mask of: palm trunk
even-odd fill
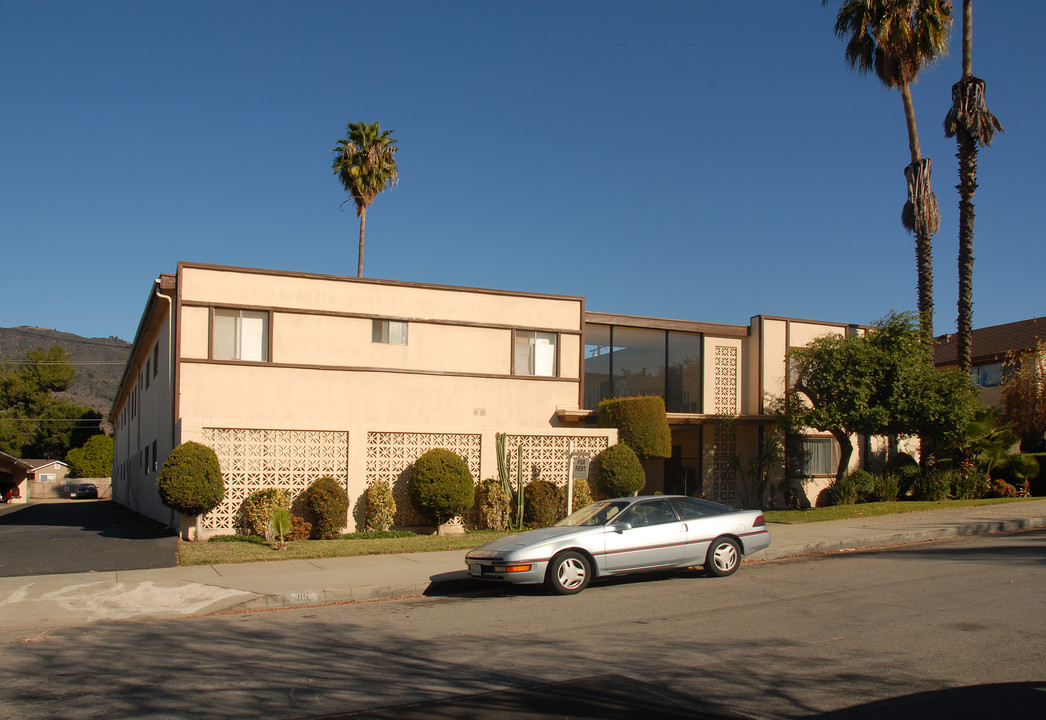
[[[964,372],[969,373],[972,366],[972,286],[974,257],[973,250],[974,221],[975,217],[973,197],[977,187],[976,179],[977,157],[976,140],[966,132],[961,130],[957,133],[958,141],[959,176],[960,181],[957,187],[960,193],[959,214],[958,294],[957,341],[958,365]]]
[[[366,206],[360,208],[360,228],[358,254],[358,268],[357,277],[362,277],[362,273],[364,250],[365,221],[366,211]]]
[[[932,342],[933,330],[932,235],[938,230],[940,217],[935,196],[932,191],[930,161],[921,157],[913,105],[909,84],[905,83],[900,88],[906,120],[911,158],[911,163],[905,170],[908,192],[908,200],[902,214],[902,223],[916,237],[917,299],[921,331],[925,342]]]

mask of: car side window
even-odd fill
[[[635,504],[621,516],[621,521],[629,523],[634,527],[640,527],[678,521],[677,516],[669,500],[654,500]]]
[[[684,519],[692,519],[706,516],[716,514],[715,509],[718,506],[692,498],[685,497],[675,499],[675,503],[680,515]]]

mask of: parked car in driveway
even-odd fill
[[[98,489],[96,485],[92,483],[82,483],[73,488],[70,493],[70,498],[98,498]]]
[[[770,537],[762,512],[758,510],[740,510],[707,501],[684,496],[642,496],[599,501],[579,510],[554,526],[507,536],[478,547],[467,553],[465,559],[470,575],[476,578],[522,584],[544,583],[556,594],[574,594],[584,589],[593,578],[648,571],[702,566],[708,574],[721,577],[733,574],[739,568],[743,555],[769,547]]]

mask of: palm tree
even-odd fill
[[[356,204],[357,215],[360,219],[358,270],[357,276],[362,278],[366,210],[380,192],[395,185],[398,180],[398,170],[395,155],[399,148],[394,147],[396,140],[391,138],[392,130],[381,132],[380,123],[376,122],[371,124],[350,122],[347,126],[348,139],[339,139],[336,146],[331,151],[337,154],[332,164],[333,171]]]
[[[984,81],[972,75],[972,0],[963,0],[963,23],[962,79],[952,87],[953,104],[944,121],[946,136],[957,138],[959,166],[959,244],[958,267],[959,280],[957,336],[958,366],[968,373],[972,363],[972,287],[974,214],[973,196],[978,186],[976,180],[978,144],[990,147],[996,130],[1003,131],[1002,125],[986,106]]]
[[[950,0],[844,0],[836,17],[835,34],[846,40],[845,57],[850,66],[863,73],[873,72],[885,86],[898,89],[901,94],[907,126],[911,162],[904,171],[907,182],[908,199],[902,212],[902,224],[916,238],[916,252],[919,319],[925,342],[931,342],[933,333],[932,236],[939,230],[940,216],[936,195],[932,192],[930,159],[921,157],[910,85],[916,81],[920,71],[947,51],[947,42],[952,23]]]

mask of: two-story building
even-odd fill
[[[852,326],[763,316],[737,326],[587,312],[584,298],[183,263],[174,274],[162,274],[151,289],[110,419],[114,428],[113,499],[145,515],[176,525],[174,514],[160,503],[155,476],[173,447],[190,439],[213,447],[221,462],[227,491],[224,503],[204,519],[206,531],[230,531],[243,500],[256,489],[279,486],[297,494],[320,475],[343,481],[352,503],[350,527],[362,518],[362,500],[368,481],[389,480],[398,498],[397,525],[421,524],[406,498],[405,476],[415,458],[432,447],[447,447],[464,457],[475,479],[497,476],[496,433],[507,433],[512,467],[521,456],[525,475],[565,482],[571,452],[593,455],[616,441],[616,430],[594,427],[593,412],[602,398],[660,394],[665,400],[673,433],[673,458],[647,464],[647,491],[698,493],[726,503],[738,502],[732,459],[754,451],[770,420],[768,404],[784,390],[787,348],[805,344],[821,334],[853,332]],[[834,474],[838,452],[831,437],[806,437],[809,475],[820,481]]]

